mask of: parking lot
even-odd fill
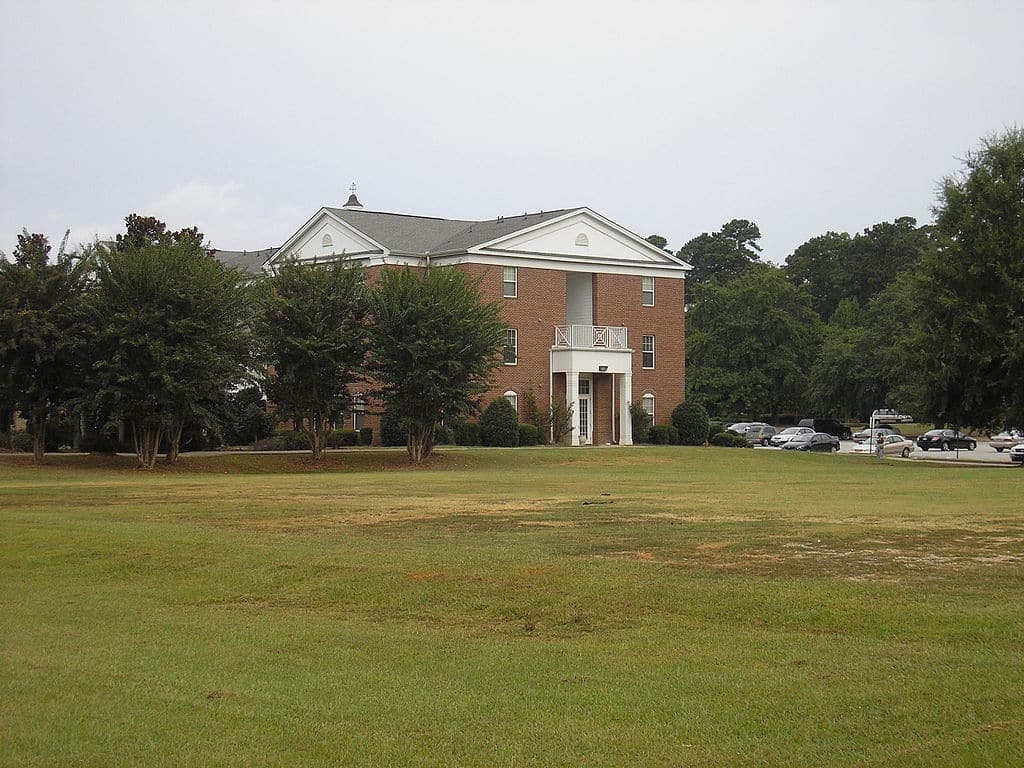
[[[909,460],[918,461],[967,462],[1011,466],[1008,450],[1001,453],[995,451],[984,439],[979,439],[976,450],[972,451],[963,449],[946,452],[937,450],[922,451],[919,447],[911,453]],[[840,441],[840,453],[850,453],[851,449],[857,444],[851,440]],[[780,451],[782,448],[759,447],[755,450],[763,450]]]

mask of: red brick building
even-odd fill
[[[540,406],[562,398],[573,410],[572,444],[633,443],[628,404],[640,401],[658,423],[667,423],[671,410],[683,400],[685,372],[684,288],[689,265],[586,207],[475,221],[443,219],[364,210],[353,194],[344,208],[322,208],[264,262],[269,270],[276,260],[292,257],[313,262],[342,257],[361,264],[371,277],[384,266],[448,266],[480,277],[484,298],[502,303],[507,332],[505,363],[494,374],[495,385],[484,401],[505,396],[521,411],[524,394],[531,391]],[[371,416],[356,412],[351,426],[376,426]]]

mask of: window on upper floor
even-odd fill
[[[655,335],[642,335],[642,368],[647,369],[655,369]]]
[[[517,267],[509,267],[507,266],[503,268],[503,297],[508,298],[517,298]]]
[[[654,277],[643,276],[642,279],[642,306],[655,306],[654,281]]]
[[[504,361],[504,365],[516,365],[518,357],[517,346],[517,329],[510,328],[505,330]]]
[[[328,233],[324,233],[322,240],[322,248],[333,248],[333,241],[331,235]]]
[[[517,392],[510,390],[504,393],[503,396],[512,406],[514,410],[518,411]]]

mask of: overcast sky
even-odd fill
[[[280,245],[322,205],[343,205],[353,180],[367,209],[467,219],[586,205],[641,235],[662,233],[672,248],[735,217],[758,223],[766,257],[779,263],[806,239],[830,230],[853,232],[906,214],[928,222],[938,182],[981,137],[1024,122],[1024,2],[1017,0],[847,2],[691,2],[666,0],[466,2],[421,0],[189,2],[60,2],[0,0],[0,119],[0,248],[10,254],[21,227],[47,234],[56,245],[68,226],[74,242],[119,232],[128,213],[154,214],[173,228],[197,225],[218,249],[254,249]]]

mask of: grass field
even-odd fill
[[[10,455],[0,457],[0,765],[35,766],[336,766],[1024,766],[1024,471],[727,449],[638,447],[633,449],[452,450],[413,470],[399,453],[334,453],[320,470],[295,456],[184,457],[182,466],[141,473],[127,459],[57,458],[41,469]]]

